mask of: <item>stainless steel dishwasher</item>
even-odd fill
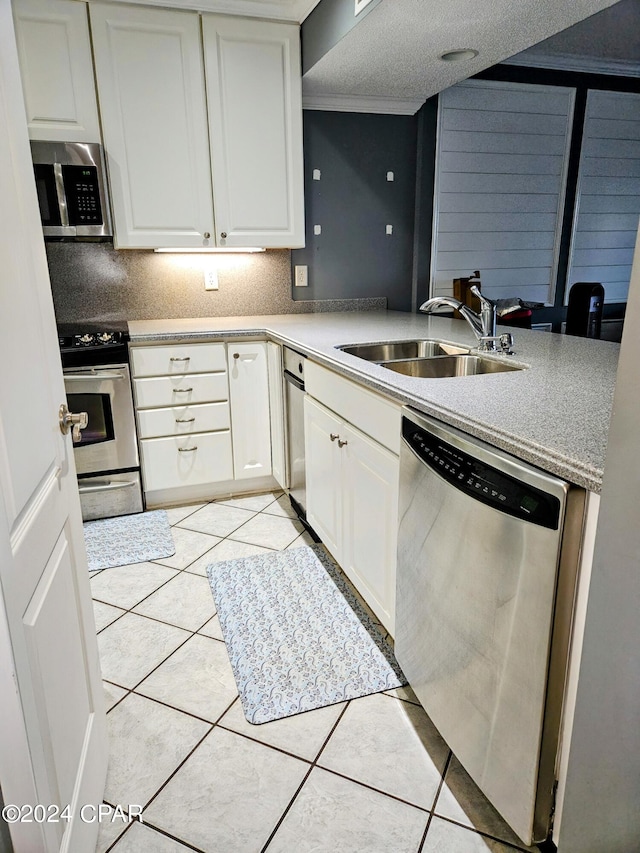
[[[284,389],[287,438],[287,455],[289,494],[292,506],[301,519],[306,520],[306,488],[304,418],[303,403],[305,391],[304,380],[304,369],[305,357],[293,350],[283,346]]]
[[[546,839],[550,829],[556,774],[556,761],[571,620],[585,502],[585,492],[421,414],[405,408],[402,425],[395,651],[398,661],[420,701],[452,751],[482,791],[526,844]]]

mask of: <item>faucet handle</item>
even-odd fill
[[[469,289],[471,293],[480,299],[481,304],[484,304],[491,308],[495,303],[482,294],[477,285],[471,285]]]

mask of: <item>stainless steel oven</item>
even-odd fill
[[[60,339],[63,358],[63,369],[68,408],[71,412],[87,414],[87,426],[80,430],[78,440],[74,440],[74,451],[83,517],[86,520],[140,512],[143,506],[136,432],[129,366],[126,360],[127,348],[123,335],[104,332],[102,343],[97,334],[85,333]]]

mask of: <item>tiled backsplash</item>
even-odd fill
[[[387,299],[337,299],[318,301],[293,301],[291,294],[291,266],[289,250],[273,250],[257,254],[235,255],[157,254],[147,250],[114,250],[112,243],[64,243],[48,242],[46,246],[57,322],[62,323],[90,322],[94,323],[149,319],[296,313],[329,311],[385,309]],[[219,290],[207,291],[204,285],[205,270],[217,269]]]

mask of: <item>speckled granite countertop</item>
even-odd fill
[[[516,354],[506,359],[526,364],[529,369],[498,374],[442,379],[419,379],[405,376],[339,351],[336,346],[353,343],[428,338],[475,346],[475,338],[465,321],[390,311],[369,311],[341,313],[135,321],[129,323],[132,344],[186,341],[193,342],[219,337],[227,339],[263,335],[292,347],[344,375],[501,448],[541,468],[595,492],[600,492],[619,350],[618,344],[547,333],[513,329]]]

